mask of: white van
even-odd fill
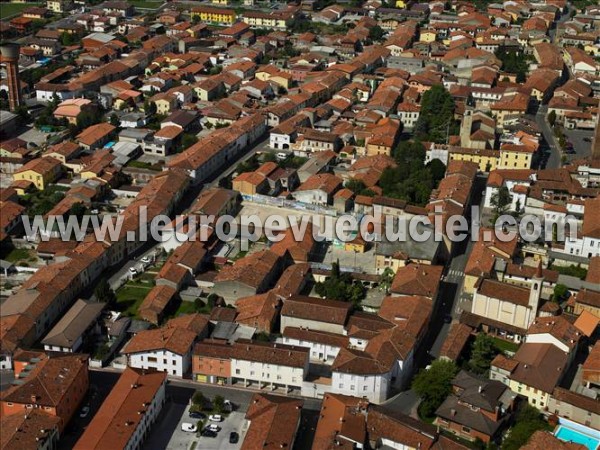
[[[182,431],[187,432],[196,432],[197,430],[197,426],[191,423],[183,422],[181,425],[181,427]]]
[[[284,160],[287,159],[288,155],[287,153],[280,152],[276,154],[276,158],[280,160]]]

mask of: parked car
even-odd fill
[[[182,431],[187,432],[197,432],[197,426],[191,423],[183,422],[181,425],[181,427]]]
[[[129,271],[132,275],[136,275],[138,274],[138,270],[134,267],[131,267],[128,269]]]
[[[592,138],[588,137],[584,137],[583,140],[585,142],[591,142],[592,140]]]
[[[87,417],[90,411],[90,407],[86,405],[81,409],[79,416],[80,418],[84,418]]]
[[[233,411],[235,409],[234,405],[231,401],[227,400],[225,400],[224,403],[224,410],[229,413]]]
[[[190,411],[189,413],[189,417],[195,419],[204,420],[206,419],[206,415],[204,413],[196,411]]]
[[[221,430],[221,427],[215,424],[208,424],[205,429],[208,429],[214,432],[218,432],[217,433]]]
[[[150,256],[145,256],[141,258],[141,262],[145,264],[151,263],[152,261]]]
[[[239,440],[239,434],[236,432],[234,432],[232,431],[229,436],[229,443],[234,444],[238,442]]]
[[[218,433],[207,428],[206,428],[202,431],[201,435],[205,437],[216,438],[218,434]]]
[[[219,414],[213,414],[209,415],[209,420],[213,422],[221,422],[223,419],[221,415]]]

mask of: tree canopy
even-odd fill
[[[374,41],[382,41],[384,34],[385,36],[385,32],[379,25],[375,25],[369,29],[369,38]]]
[[[450,393],[452,389],[451,381],[458,372],[458,368],[453,361],[439,360],[435,360],[428,369],[421,370],[415,377],[412,384],[412,389],[418,394],[421,399],[421,403],[419,407],[421,414],[426,417],[432,417],[437,409],[443,402]]]
[[[365,289],[360,282],[355,283],[352,277],[349,273],[340,271],[338,262],[332,263],[332,272],[330,278],[322,282],[316,283],[315,288],[317,294],[328,299],[350,302],[356,307],[359,307],[361,302],[364,298],[366,293]]]
[[[523,406],[517,414],[515,424],[508,435],[503,441],[502,446],[502,450],[518,450],[528,441],[532,434],[539,430],[550,430],[549,426],[542,418],[540,411],[526,403]]]
[[[425,165],[426,150],[420,141],[402,141],[392,154],[398,165],[394,168],[390,167],[384,170],[379,182],[385,196],[401,199],[414,204],[424,205],[429,201],[432,189],[436,187],[445,174],[445,166],[437,159]]]
[[[416,137],[421,140],[439,143],[446,143],[449,135],[458,133],[458,126],[454,118],[454,112],[455,106],[453,98],[447,90],[441,85],[436,85],[424,93],[422,98],[420,115],[415,125],[414,132]]]
[[[526,77],[528,70],[528,63],[527,59],[523,53],[516,49],[509,49],[505,47],[500,47],[495,51],[495,56],[502,61],[502,69],[506,72],[516,74],[516,80],[518,83],[522,83],[526,81]]]
[[[111,306],[116,300],[116,296],[114,292],[105,278],[102,278],[96,287],[94,291],[94,295],[96,296],[97,301],[106,303]]]
[[[468,363],[469,369],[474,373],[482,375],[487,373],[490,368],[491,362],[499,352],[492,337],[489,336],[483,333],[479,333],[473,343],[471,357]]]

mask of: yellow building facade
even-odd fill
[[[500,153],[498,150],[480,149],[474,149],[463,148],[449,152],[448,156],[450,161],[464,161],[473,162],[478,165],[478,170],[482,172],[488,172],[496,169],[500,160]]]
[[[234,23],[236,16],[235,11],[215,8],[197,8],[191,11],[191,15],[192,19],[199,17],[202,22],[206,22],[222,24],[228,24],[230,25]]]

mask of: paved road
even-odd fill
[[[267,132],[264,137],[256,143],[245,153],[235,162],[231,164],[228,168],[222,171],[216,178],[206,185],[206,187],[213,187],[217,186],[220,180],[229,176],[234,173],[237,167],[240,163],[248,160],[254,156],[259,152],[264,152],[270,150],[269,145],[269,135]]]
[[[546,105],[539,106],[539,108],[535,118],[537,125],[538,125],[549,148],[550,153],[545,166],[547,168],[561,168],[561,155],[560,148],[550,125],[547,120],[547,111],[548,109]]]
[[[565,22],[570,19],[570,14],[571,10],[569,5],[568,4],[566,5],[567,11],[557,20],[556,25],[549,30],[549,35],[551,39],[551,43],[555,41],[556,33],[556,29],[558,25]]]

